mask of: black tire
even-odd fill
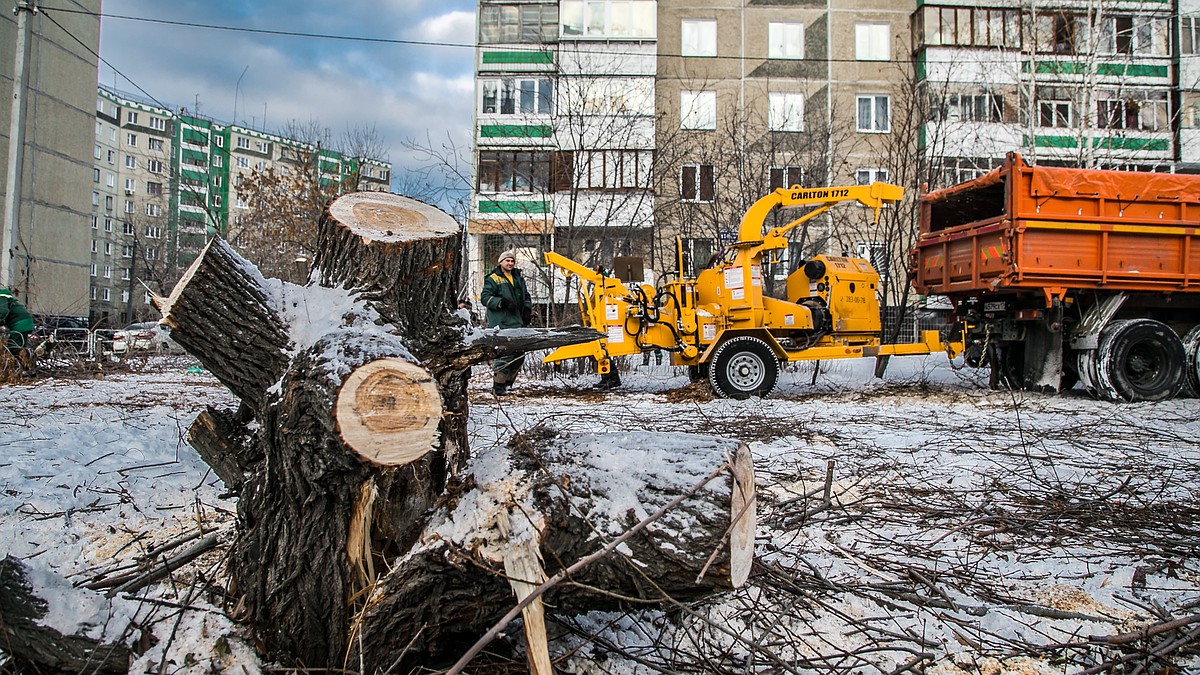
[[[1190,330],[1182,340],[1185,352],[1185,369],[1183,389],[1186,395],[1192,397],[1200,397],[1200,324]]]
[[[721,397],[741,400],[754,396],[766,396],[776,385],[779,373],[779,362],[775,353],[767,343],[760,338],[749,336],[737,336],[724,341],[714,350],[708,370],[709,383],[716,394]]]
[[[1093,380],[1094,394],[1104,399],[1127,402],[1164,400],[1174,397],[1183,385],[1185,364],[1184,346],[1178,335],[1167,325],[1151,319],[1128,319],[1111,322],[1101,330],[1097,349],[1092,357],[1095,376]]]

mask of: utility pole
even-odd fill
[[[9,143],[2,230],[0,234],[0,287],[11,288],[15,285],[15,244],[19,226],[22,186],[25,137],[25,113],[33,13],[37,13],[36,0],[18,0],[14,12],[17,18],[17,27],[9,137]]]

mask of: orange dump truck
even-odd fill
[[[1011,153],[1002,167],[973,181],[922,196],[920,234],[910,262],[917,292],[948,297],[966,333],[968,362],[991,367],[992,384],[1056,392],[1079,382],[1096,397],[1117,401],[1162,400],[1179,394],[1200,395],[1200,176],[1030,166]]]

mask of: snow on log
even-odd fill
[[[106,626],[117,630],[128,625],[128,617],[114,616],[121,612],[113,606],[113,601],[96,592],[73,588],[67,581],[48,571],[34,571],[12,556],[0,560],[0,647],[15,660],[16,672],[127,673],[130,662],[130,649],[116,636],[103,634]],[[62,586],[51,593],[34,587],[49,585]],[[64,589],[69,589],[69,599],[62,596]]]
[[[455,306],[460,263],[461,227],[449,215],[432,206],[410,198],[383,192],[357,192],[341,196],[330,204],[319,225],[319,245],[314,261],[320,284],[330,287],[345,287],[361,297],[402,333],[414,336],[424,330],[438,325]]]
[[[256,410],[262,407],[267,390],[280,378],[288,364],[287,352],[292,345],[287,326],[274,302],[266,281],[254,266],[247,261],[222,239],[214,238],[186,272],[167,298],[159,301],[164,323],[171,327],[173,339],[198,358],[209,371],[243,401]]]
[[[397,645],[407,645],[412,654],[456,657],[516,604],[507,570],[519,569],[533,576],[511,584],[522,597],[541,582],[527,555],[514,563],[512,550],[532,546],[550,576],[589,556],[677,500],[681,500],[619,545],[614,554],[601,557],[570,574],[570,584],[558,584],[546,593],[546,610],[561,614],[616,607],[623,596],[650,602],[696,598],[742,584],[753,554],[754,487],[749,449],[739,441],[683,434],[621,433],[562,436],[542,429],[474,458],[464,482],[472,487],[435,512],[418,545],[374,586],[356,630],[368,670],[388,669],[397,657]],[[736,464],[736,472],[720,469]]]

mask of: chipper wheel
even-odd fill
[[[750,336],[736,336],[719,344],[713,353],[708,370],[708,379],[717,396],[742,400],[754,396],[766,396],[776,385],[779,373],[779,361],[771,347],[763,340]]]

